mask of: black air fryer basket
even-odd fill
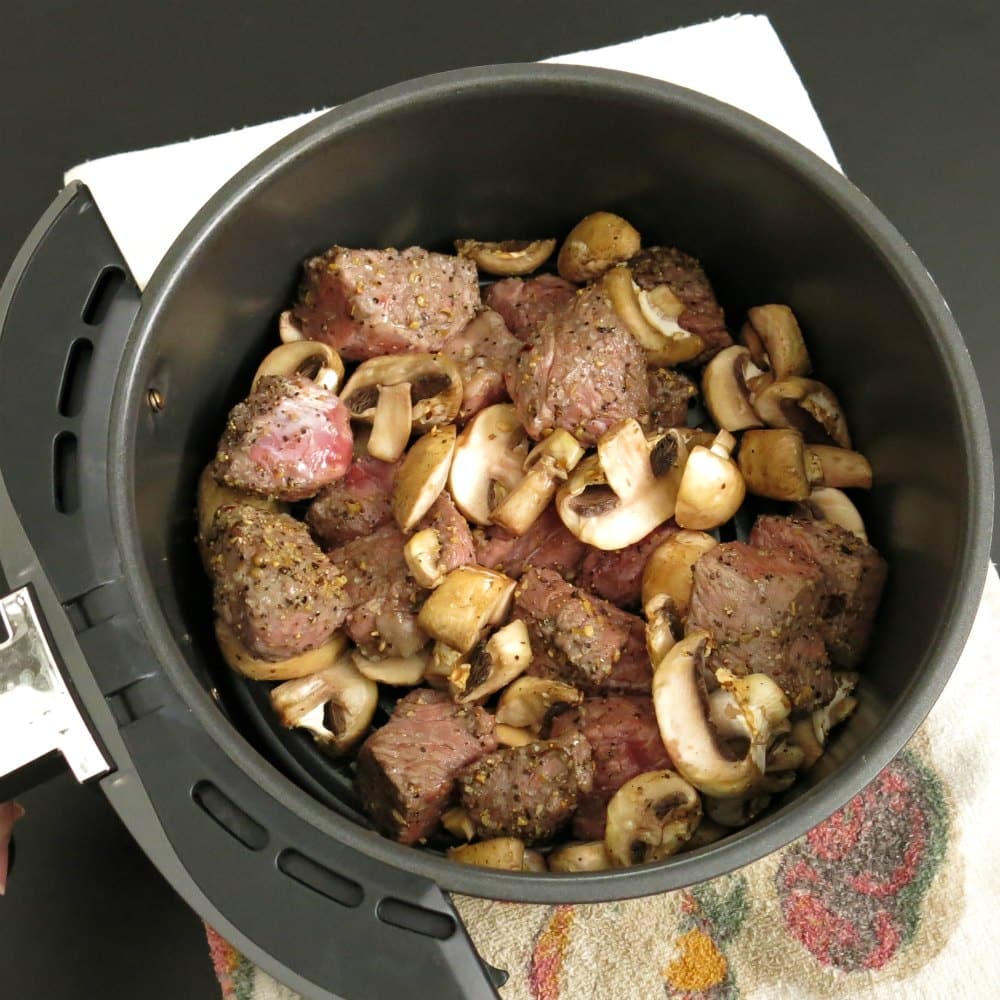
[[[970,361],[945,304],[921,265],[889,223],[840,175],[785,137],[747,115],[679,88],[628,75],[560,66],[507,66],[449,73],[390,88],[322,116],[265,153],[223,188],[185,229],[141,296],[87,189],[75,183],[60,194],[20,251],[0,295],[0,604],[7,637],[0,642],[0,775],[0,800],[40,777],[60,751],[80,779],[99,784],[142,847],[197,912],[272,974],[309,997],[376,998],[419,994],[444,998],[493,996],[504,975],[479,961],[447,892],[549,903],[624,898],[678,888],[749,863],[800,835],[859,791],[902,747],[938,696],[961,652],[977,606],[988,561],[993,482],[985,413]],[[484,239],[559,234],[596,207],[621,212],[647,239],[680,246],[702,259],[733,322],[750,304],[789,301],[806,329],[816,366],[837,390],[878,479],[863,511],[873,542],[889,560],[891,575],[860,690],[861,707],[816,768],[770,816],[719,843],[643,868],[564,876],[499,872],[453,864],[432,849],[403,848],[373,833],[357,809],[348,768],[323,759],[307,740],[273,725],[261,689],[226,672],[212,638],[209,591],[194,544],[195,481],[294,293],[301,260],[329,245],[445,247],[460,234]]]

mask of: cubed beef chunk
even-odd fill
[[[687,423],[688,411],[690,403],[697,393],[696,385],[689,377],[674,369],[658,367],[648,370],[649,406],[649,414],[646,429],[652,432],[661,432],[674,427],[684,427]]]
[[[257,658],[279,662],[324,644],[344,621],[349,605],[344,574],[316,545],[304,524],[288,515],[264,511],[248,505],[224,506],[216,514],[211,533],[209,566],[214,586],[214,606],[217,615],[228,625],[246,649]]]
[[[496,748],[493,716],[477,706],[456,706],[446,693],[423,689],[408,692],[398,703],[389,721],[370,736],[361,747],[357,759],[357,781],[363,808],[380,832],[404,844],[412,844],[429,836],[434,830],[444,809],[451,803],[457,774],[465,767]]]
[[[476,563],[474,543],[468,523],[456,507],[449,492],[444,489],[417,525],[415,530],[432,529],[437,531],[441,547],[439,561],[442,573],[448,573],[460,566]]]
[[[440,350],[448,338],[461,331],[472,318],[481,301],[475,264],[465,258],[435,253],[414,246],[404,250],[351,249],[336,246],[307,262],[294,318],[307,339],[325,342],[336,349],[345,360],[359,361],[382,355],[409,352],[432,352]]]
[[[886,562],[873,547],[842,527],[825,521],[796,519],[776,516],[760,516],[756,521],[750,537],[750,545],[787,553],[815,562],[821,573],[824,592],[819,614],[819,630],[834,665],[845,668],[857,667],[865,654],[887,573]]]
[[[564,742],[536,742],[520,747],[502,749],[483,757],[463,770],[458,777],[459,801],[468,813],[478,835],[484,838],[512,835],[530,844],[550,839],[566,825],[576,810],[579,796],[589,791],[593,782],[594,769],[589,744],[580,734],[573,734]]]
[[[625,418],[647,419],[649,403],[645,353],[618,316],[602,288],[594,285],[581,290],[557,312],[550,315],[530,337],[507,374],[507,387],[526,432],[538,441],[559,426],[567,430],[585,445],[593,445],[612,425]]]
[[[248,398],[231,411],[217,451],[213,471],[217,479],[234,488],[277,499],[295,501],[315,496],[322,488],[345,474],[351,462],[352,436],[348,412],[337,396],[304,376],[296,374],[288,376],[265,376]]]
[[[576,583],[578,587],[624,608],[632,608],[640,604],[643,572],[650,554],[662,543],[677,533],[678,529],[672,519],[657,527],[641,540],[623,549],[607,551],[589,548],[581,564]]]
[[[554,505],[550,505],[522,536],[515,536],[497,525],[473,532],[477,564],[502,572],[512,578],[519,578],[528,566],[553,570],[566,579],[573,579],[587,546],[581,542],[565,527]]]
[[[441,351],[452,358],[458,366],[463,381],[463,397],[458,420],[465,421],[486,407],[507,400],[504,372],[513,364],[522,345],[508,330],[501,316],[491,309],[484,309],[461,331],[448,339]]]
[[[760,550],[739,541],[716,545],[694,564],[691,604],[686,628],[688,632],[703,629],[711,634],[714,648],[707,663],[712,671],[724,666],[735,674],[763,673],[773,678],[787,694],[795,708],[809,709],[832,698],[834,685],[827,652],[819,629],[824,597],[823,574],[816,564],[788,552]]]
[[[510,332],[519,340],[526,341],[550,314],[557,311],[575,296],[577,287],[556,275],[544,274],[534,278],[508,278],[496,282],[487,289],[484,296],[486,304],[502,316]]]
[[[343,477],[323,489],[311,504],[306,514],[306,520],[315,535],[325,547],[330,548],[370,534],[392,519],[391,496],[394,477],[398,464],[383,462],[366,455],[361,455],[355,458]]]

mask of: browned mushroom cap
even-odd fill
[[[817,381],[796,376],[790,376],[774,382],[756,394],[753,404],[758,415],[768,427],[797,429],[810,444],[834,444],[846,449],[851,448],[851,440],[843,410],[837,398],[829,387]]]
[[[748,312],[748,318],[741,335],[759,368],[770,370],[776,379],[809,374],[811,363],[796,317],[787,305],[772,304],[752,308]]]
[[[819,461],[820,471],[819,483],[836,488],[855,488],[870,489],[873,481],[872,469],[868,460],[858,452],[840,447],[820,445],[809,445],[807,449],[813,460]]]
[[[826,520],[851,532],[866,542],[867,536],[863,520],[857,508],[844,492],[838,489],[827,487],[814,488],[806,500],[801,505],[807,515],[818,520]]]
[[[359,673],[370,680],[392,686],[413,686],[419,684],[423,677],[430,656],[429,649],[419,651],[411,656],[393,656],[375,660],[367,658],[358,650],[351,651],[351,659]]]
[[[497,624],[505,618],[510,608],[516,581],[500,573],[476,565],[465,565],[451,571],[425,601],[418,615],[418,624],[428,635],[463,653],[470,651],[476,645],[486,625]]]
[[[215,623],[216,638],[223,657],[230,667],[244,676],[257,681],[284,681],[307,676],[328,668],[338,661],[347,645],[347,639],[343,633],[337,632],[323,645],[283,661],[273,662],[256,658],[246,649],[226,623],[218,618]]]
[[[524,672],[531,663],[532,653],[528,630],[523,620],[516,619],[473,648],[469,656],[455,666],[449,678],[451,696],[458,704],[481,703],[491,695],[512,682]]]
[[[557,705],[576,705],[582,703],[583,695],[577,688],[563,682],[544,678],[522,676],[512,683],[502,694],[497,705],[496,720],[499,724],[538,733],[553,707]]]
[[[495,735],[498,744],[502,746],[515,747],[524,746],[536,741],[538,737],[528,729],[520,728],[500,723],[495,726]]]
[[[669,598],[676,614],[682,618],[687,616],[693,585],[693,567],[700,557],[716,545],[717,541],[713,536],[702,531],[682,530],[662,543],[648,557],[642,576],[642,602],[644,611],[648,614],[657,606],[661,604],[664,597]]]
[[[412,445],[393,479],[392,504],[393,515],[400,529],[405,532],[412,530],[434,503],[446,485],[457,442],[457,428],[452,424],[441,427],[434,427]]]
[[[603,274],[615,264],[628,260],[641,250],[641,237],[637,230],[621,216],[600,210],[585,217],[568,234],[559,252],[557,267],[560,276],[569,281],[580,283],[592,280]]]
[[[741,472],[729,455],[737,441],[727,430],[720,430],[711,447],[696,446],[692,449],[684,469],[676,500],[675,519],[678,525],[685,529],[704,530],[715,528],[732,518],[745,498],[746,488]]]
[[[253,379],[252,389],[256,389],[261,379],[266,376],[299,374],[311,379],[317,384],[332,392],[337,391],[344,377],[345,369],[339,354],[323,342],[300,340],[284,343],[270,352],[260,364]]]
[[[554,239],[546,239],[529,241],[521,240],[509,240],[497,242],[487,242],[470,239],[462,239],[454,241],[458,255],[471,259],[477,266],[479,270],[489,274],[501,276],[518,276],[530,273],[542,265],[553,253],[558,242]]]
[[[764,426],[751,403],[755,390],[762,387],[761,380],[767,378],[766,373],[755,365],[747,348],[739,345],[734,345],[719,352],[706,366],[702,379],[702,392],[706,407],[717,426],[731,432]]]
[[[484,840],[448,849],[447,856],[452,860],[466,864],[512,871],[524,871],[526,850],[523,842],[517,838],[503,837]]]

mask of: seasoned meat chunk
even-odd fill
[[[583,444],[592,445],[615,423],[629,417],[646,420],[649,403],[645,353],[621,321],[602,288],[594,286],[581,289],[560,311],[549,316],[528,340],[526,346],[507,373],[507,387],[524,428],[537,441],[559,426],[573,434]]]
[[[576,583],[578,587],[624,608],[634,607],[640,604],[643,572],[648,558],[655,549],[679,530],[672,520],[657,527],[641,540],[623,549],[606,551],[589,548],[581,564]]]
[[[412,844],[430,835],[452,798],[456,777],[463,768],[496,748],[493,717],[478,706],[456,706],[446,693],[416,688],[400,700],[388,722],[370,736],[361,747],[357,760],[357,782],[363,808],[380,832],[404,844]]]
[[[607,803],[620,787],[639,774],[673,766],[661,740],[651,698],[644,696],[611,696],[586,699],[579,707],[558,715],[553,721],[550,733],[552,739],[563,739],[578,732],[586,738],[592,750],[594,769],[594,778],[592,790],[581,795],[572,823],[573,838],[586,841],[604,838]]]
[[[515,592],[515,617],[522,617],[527,624],[534,658],[528,674],[565,680],[588,693],[648,693],[651,685],[651,667],[645,645],[644,625],[641,619],[571,585],[553,571],[528,567]]]
[[[460,566],[471,564],[476,562],[473,538],[467,522],[456,507],[448,491],[443,490],[426,514],[417,525],[417,531],[428,528],[437,530],[441,545],[440,560],[442,573],[447,573]]]
[[[646,247],[628,262],[634,279],[641,288],[647,290],[665,284],[685,308],[676,321],[680,327],[702,338],[706,348],[690,364],[702,364],[733,342],[726,328],[724,314],[710,283],[699,261],[674,247]]]
[[[294,317],[307,339],[322,341],[335,348],[347,360],[359,361],[386,354],[439,351],[449,337],[463,329],[473,316],[480,299],[476,266],[469,260],[413,247],[403,250],[352,249],[334,246],[323,254],[307,261]]]
[[[216,455],[213,471],[217,479],[234,488],[277,499],[292,501],[314,497],[322,488],[345,474],[351,462],[352,434],[347,410],[336,395],[302,375],[265,376],[246,400],[236,405],[230,413]]]
[[[707,663],[712,671],[724,666],[735,674],[765,673],[780,685],[796,708],[808,709],[831,698],[835,687],[820,629],[824,596],[823,573],[815,563],[788,552],[760,550],[740,542],[718,544],[695,563],[693,574],[694,583],[687,625],[688,632],[704,628],[712,635],[714,648]]]
[[[503,318],[511,334],[522,341],[527,340],[550,314],[557,311],[574,297],[577,291],[576,286],[556,275],[544,274],[534,278],[508,278],[495,282],[485,291],[485,303]]]
[[[503,373],[513,364],[522,344],[511,335],[499,313],[486,308],[461,331],[448,339],[441,351],[452,358],[458,366],[463,381],[463,397],[458,419],[465,421],[485,407],[508,399]]]
[[[694,382],[686,375],[673,369],[660,367],[648,370],[649,406],[649,415],[646,427],[649,432],[661,432],[673,427],[682,427],[686,425],[689,406],[690,402],[697,392]]]
[[[356,457],[343,477],[323,489],[311,504],[306,514],[306,520],[316,537],[328,548],[340,545],[359,537],[366,536],[392,519],[391,496],[394,477],[398,464],[383,462],[366,455]]]
[[[819,629],[833,664],[849,669],[859,665],[865,653],[887,573],[886,563],[874,548],[850,532],[830,522],[802,520],[775,516],[761,516],[756,521],[750,537],[750,544],[791,554],[814,562],[821,570],[824,593],[820,608]]]
[[[551,504],[523,535],[516,537],[497,525],[474,531],[476,561],[479,565],[502,572],[510,577],[519,578],[529,565],[539,569],[552,569],[565,579],[573,579],[580,561],[587,547],[566,528],[555,507]]]
[[[214,609],[254,657],[278,662],[324,644],[345,620],[348,607],[345,577],[312,540],[306,527],[291,516],[263,511],[248,505],[222,507],[216,514],[211,536],[209,566],[214,586]]]
[[[462,770],[457,778],[460,803],[467,811],[480,837],[512,836],[533,843],[550,839],[570,820],[577,806],[579,796],[592,788],[594,770],[589,745],[580,734],[572,734],[566,742],[535,742],[522,747],[501,749],[482,758]]]

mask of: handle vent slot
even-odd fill
[[[286,849],[279,854],[276,865],[283,873],[304,886],[344,906],[354,908],[363,903],[364,893],[362,886],[353,880],[332,871],[293,849]]]
[[[269,841],[268,832],[211,782],[201,780],[192,790],[192,797],[196,804],[228,833],[249,849],[256,851],[264,850]]]
[[[58,411],[61,416],[68,418],[76,417],[82,411],[87,379],[93,354],[93,344],[89,339],[79,338],[72,343],[68,352],[59,391],[58,402]]]
[[[376,909],[377,918],[384,923],[423,935],[441,940],[448,940],[456,931],[455,921],[447,914],[427,909],[405,901],[391,897],[384,897],[379,903]]]
[[[64,431],[57,435],[53,443],[53,498],[56,509],[60,514],[72,515],[79,509],[79,463],[77,438],[72,432]]]
[[[93,326],[100,326],[107,316],[112,302],[125,281],[125,272],[117,266],[109,265],[102,269],[91,288],[82,311],[81,318],[85,324]]]

